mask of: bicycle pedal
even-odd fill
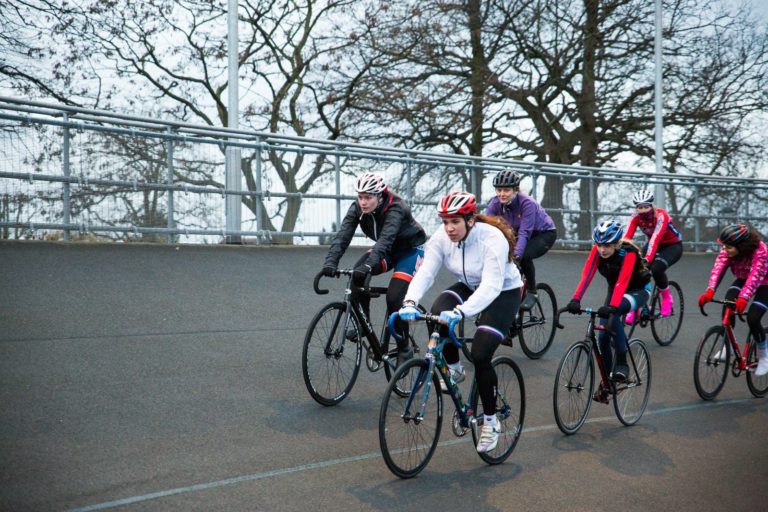
[[[514,346],[513,339],[511,336],[506,336],[501,342],[501,344],[509,347],[513,347]]]
[[[463,437],[468,432],[469,428],[465,427],[461,424],[461,419],[459,415],[457,410],[454,410],[454,412],[451,424],[452,430],[456,437]]]
[[[366,366],[370,372],[374,373],[380,370],[383,366],[382,361],[377,359],[373,356],[371,352],[366,352]]]
[[[602,403],[607,404],[609,403],[608,394],[607,390],[600,386],[593,395],[593,400]]]

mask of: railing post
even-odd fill
[[[407,203],[412,206],[413,200],[413,195],[412,172],[412,162],[409,158],[406,163],[406,193]]]
[[[337,152],[335,155],[334,163],[335,173],[335,185],[336,203],[335,207],[336,211],[336,220],[335,222],[336,226],[336,230],[340,229],[341,221],[341,173],[340,156],[339,152],[342,148],[337,148]]]
[[[69,178],[71,173],[70,170],[70,129],[68,123],[69,117],[66,111],[63,115],[64,124],[62,170],[64,177],[68,179],[63,182],[63,215],[62,219],[65,226],[63,236],[65,241],[70,241],[70,229],[69,229],[71,210],[71,194]]]
[[[242,236],[233,233],[241,231],[241,197],[238,193],[241,189],[241,152],[239,148],[228,143],[225,149],[225,207],[226,229],[225,243],[232,244],[242,244]]]
[[[481,197],[481,184],[482,168],[473,166],[471,169],[471,176],[472,188],[471,192],[477,197]]]
[[[531,175],[532,179],[532,188],[530,192],[530,196],[535,200],[538,201],[537,194],[537,180],[538,176],[534,171]]]
[[[256,154],[255,189],[256,226],[257,232],[261,233],[263,229],[263,209],[264,197],[262,189],[262,158],[261,154],[262,146],[262,140],[259,136],[257,139]],[[257,244],[261,244],[261,234],[257,238]]]
[[[699,185],[694,184],[694,200],[693,204],[694,222],[694,251],[700,251],[701,234],[701,230],[699,214]]]
[[[595,212],[596,208],[595,199],[595,183],[594,185],[595,175],[594,177],[595,171],[590,169],[588,178],[589,180],[589,206],[590,228],[595,226],[596,224]]]
[[[749,189],[744,187],[743,192],[743,200],[740,202],[744,205],[745,213],[745,219],[748,224],[753,224],[749,218],[750,216],[750,206]]]
[[[174,169],[173,165],[174,151],[174,141],[169,137],[166,142],[167,146],[167,161],[166,184],[170,187],[173,187],[174,183]],[[173,188],[169,188],[167,191],[167,228],[171,230],[175,229],[174,214],[174,193]],[[167,238],[168,243],[174,243],[178,240],[175,234],[169,231]],[[167,132],[170,136],[172,133],[172,129],[169,125]]]

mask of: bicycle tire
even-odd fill
[[[652,378],[651,361],[646,346],[641,340],[636,338],[629,340],[627,358],[628,358],[629,374],[624,382],[617,382],[614,386],[614,410],[620,422],[626,426],[634,425],[639,420],[647,406],[650,394]]]
[[[756,343],[750,342],[750,347],[747,358],[748,369],[746,377],[748,387],[753,396],[760,398],[764,397],[768,391],[768,375],[759,376],[755,376],[753,370],[758,361],[757,352],[757,347]]]
[[[382,399],[379,417],[379,439],[381,452],[387,466],[393,474],[403,479],[412,478],[424,469],[433,455],[438,443],[442,424],[442,394],[440,390],[438,377],[434,370],[429,376],[429,362],[425,359],[413,359],[403,364],[395,373],[389,383]],[[398,382],[408,382],[410,391],[404,396],[395,390]],[[423,401],[427,404],[423,417],[413,416]],[[425,390],[429,395],[423,400]],[[432,386],[424,386],[430,381]]]
[[[347,304],[340,302],[334,302],[326,305],[316,314],[309,326],[304,340],[302,352],[302,372],[305,384],[310,395],[315,401],[324,406],[335,406],[346,398],[354,385],[360,369],[362,356],[362,344],[348,341],[345,336],[343,319],[347,311]],[[349,321],[356,323],[355,316],[350,314]],[[359,326],[355,323],[354,327],[360,332]],[[344,351],[354,346],[354,351]]]
[[[525,388],[522,374],[518,366],[510,356],[497,356],[492,363],[497,375],[497,403],[496,412],[501,428],[497,446],[491,451],[478,454],[482,460],[491,465],[499,464],[505,461],[516,447],[522,433],[525,413]],[[479,399],[479,391],[476,386],[472,386],[474,391],[469,402],[476,405],[476,411],[482,408]],[[478,441],[478,429],[473,427],[472,432],[473,440],[476,446]]]
[[[556,297],[551,287],[545,283],[538,283],[536,287],[537,291],[537,297],[534,305],[530,310],[524,311],[520,310],[518,314],[520,328],[518,334],[520,345],[525,355],[531,359],[540,359],[550,347],[554,339],[556,326],[555,319],[557,308]]]
[[[559,364],[554,384],[553,401],[555,420],[560,430],[567,435],[571,435],[577,432],[584,423],[591,406],[594,390],[594,361],[592,357],[590,345],[585,341],[579,341],[570,346],[562,358]]]
[[[685,306],[683,293],[681,288],[677,282],[669,280],[669,288],[673,296],[674,303],[672,315],[666,317],[662,317],[657,313],[660,309],[661,300],[659,292],[655,294],[651,308],[651,318],[650,323],[651,331],[655,341],[662,346],[666,346],[672,343],[679,333],[682,323],[684,314]]]
[[[694,382],[697,392],[703,400],[713,400],[722,389],[727,378],[731,355],[731,348],[725,335],[725,328],[721,326],[711,326],[701,340],[697,349],[694,362]],[[724,345],[726,349],[725,361],[718,360],[715,356]]]

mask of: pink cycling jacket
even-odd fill
[[[708,288],[715,290],[725,269],[729,267],[736,278],[746,280],[739,295],[739,297],[749,300],[760,286],[768,284],[768,247],[761,241],[750,259],[729,258],[724,250],[721,250],[717,257],[711,272],[708,284]]]

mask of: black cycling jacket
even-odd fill
[[[353,202],[343,220],[340,228],[329,249],[325,262],[325,266],[337,267],[340,260],[351,241],[358,224],[366,236],[376,242],[371,251],[366,263],[374,268],[385,258],[401,251],[417,247],[425,243],[427,237],[423,227],[413,218],[410,208],[401,197],[391,192],[387,192],[382,195],[382,202],[371,214],[363,214],[357,201]]]

